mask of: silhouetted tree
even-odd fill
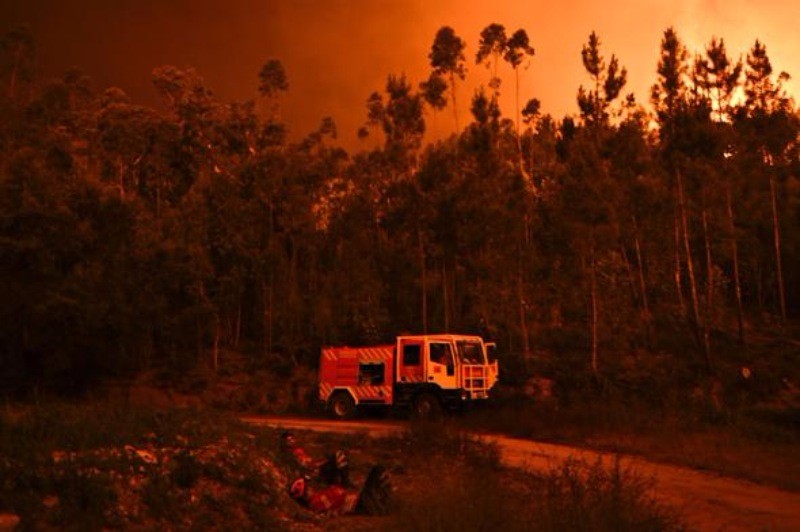
[[[740,126],[748,140],[748,145],[754,148],[761,160],[760,173],[767,175],[770,200],[778,302],[782,322],[786,321],[786,301],[782,261],[780,219],[778,206],[777,175],[780,168],[787,165],[792,145],[797,143],[797,118],[792,109],[792,105],[783,88],[783,82],[789,79],[788,74],[781,72],[776,79],[765,46],[757,39],[747,56],[745,74],[745,104],[740,113]]]
[[[516,121],[516,128],[517,136],[519,136],[520,130],[519,124],[520,120],[519,90],[519,69],[525,62],[526,58],[530,58],[535,54],[535,50],[530,44],[528,34],[522,29],[518,29],[508,40],[504,55],[504,60],[510,64],[515,73],[515,99]]]
[[[607,68],[603,57],[600,51],[600,39],[593,31],[589,37],[588,43],[583,46],[581,53],[584,67],[592,79],[593,83],[593,88],[587,90],[580,86],[577,98],[582,117],[587,123],[601,125],[609,121],[608,109],[612,102],[619,96],[627,81],[627,72],[624,67],[620,69],[616,56],[612,55]]]
[[[466,70],[464,53],[465,43],[450,26],[442,26],[437,32],[428,57],[434,72],[449,79],[449,86],[454,115],[456,131],[460,130],[459,126],[456,96],[456,89],[455,82],[456,78],[463,80],[466,74]]]
[[[476,64],[486,63],[487,68],[491,68],[492,74],[489,84],[495,98],[499,95],[499,90],[501,82],[497,72],[500,60],[506,52],[508,39],[506,35],[504,26],[493,22],[481,31],[478,49],[476,56]]]
[[[687,52],[674,30],[670,28],[665,31],[662,39],[660,59],[658,65],[658,81],[652,88],[652,101],[659,119],[661,148],[668,171],[673,178],[675,198],[677,207],[675,221],[675,279],[677,292],[682,303],[681,270],[681,244],[689,279],[692,307],[691,322],[694,331],[704,349],[706,365],[710,371],[711,365],[709,346],[700,339],[700,332],[702,328],[696,279],[689,227],[689,215],[681,164],[681,144],[684,140],[681,125],[688,115],[686,82],[687,70]]]

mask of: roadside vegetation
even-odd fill
[[[357,435],[298,434],[311,453],[319,455],[334,448],[348,450],[354,482],[360,485],[371,465],[379,462],[389,469],[394,487],[393,506],[388,517],[316,516],[297,505],[287,494],[291,468],[279,451],[279,432],[244,426],[232,415],[192,409],[151,410],[107,404],[42,406],[14,412],[6,409],[0,420],[0,515],[4,519],[16,518],[20,530],[58,529],[97,530],[112,528],[191,530],[220,528],[258,530],[396,530],[400,531],[499,530],[677,530],[682,526],[675,512],[655,502],[647,481],[619,468],[569,462],[541,477],[500,467],[497,450],[472,438],[452,424],[413,424],[403,436],[375,440]]]

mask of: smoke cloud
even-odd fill
[[[519,28],[526,29],[537,54],[520,74],[520,103],[536,96],[542,103],[542,110],[557,117],[578,112],[574,97],[579,85],[589,82],[581,66],[580,49],[591,31],[598,32],[607,59],[614,53],[629,72],[626,92],[634,92],[639,102],[646,103],[653,82],[662,32],[673,25],[691,51],[700,51],[713,36],[724,38],[730,56],[745,55],[757,37],[766,44],[775,69],[799,75],[800,33],[793,27],[800,18],[800,3],[793,0],[773,0],[767,3],[744,0],[676,0],[621,0],[599,3],[588,0],[543,1],[419,0],[233,0],[224,4],[215,0],[71,0],[32,0],[14,5],[0,5],[0,31],[22,22],[30,25],[38,42],[40,78],[54,77],[75,66],[93,78],[97,91],[114,85],[128,92],[135,101],[153,105],[159,101],[150,81],[152,69],[165,64],[195,67],[222,101],[257,99],[258,70],[270,57],[283,61],[291,86],[282,103],[283,117],[296,138],[316,128],[323,117],[332,116],[338,125],[341,142],[350,149],[358,148],[355,131],[365,120],[365,100],[372,91],[383,89],[387,75],[405,73],[414,85],[428,76],[428,52],[436,32],[442,25],[450,25],[467,43],[468,77],[457,89],[461,116],[467,116],[469,100],[477,86],[489,84],[488,69],[474,64],[479,33],[488,23],[502,23],[510,33]],[[505,115],[514,117],[514,76],[509,67],[502,67],[502,107]],[[453,130],[447,113],[438,113],[429,124],[438,135]],[[787,88],[796,94],[797,83],[792,80]]]

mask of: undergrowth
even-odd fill
[[[193,410],[155,410],[126,407],[114,404],[72,405],[57,404],[29,408],[14,412],[6,410],[0,417],[0,513],[12,513],[20,518],[20,531],[55,528],[73,530],[187,528],[194,526],[204,529],[234,524],[237,528],[276,529],[275,506],[282,491],[263,464],[270,455],[255,445],[255,441],[234,418],[209,411]]]
[[[455,425],[416,424],[405,435],[391,443],[409,457],[408,482],[417,488],[407,493],[388,527],[394,530],[428,532],[501,530],[508,531],[562,531],[566,530],[619,531],[664,531],[681,530],[683,526],[677,514],[654,500],[651,483],[631,472],[622,470],[617,462],[608,469],[599,463],[589,464],[572,461],[542,476],[501,467],[498,448],[458,429]]]

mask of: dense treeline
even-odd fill
[[[626,70],[592,33],[582,51],[587,83],[577,90],[577,115],[559,120],[541,113],[537,99],[523,104],[517,74],[536,54],[524,29],[507,36],[504,26],[491,23],[481,34],[474,63],[488,66],[489,84],[472,95],[468,124],[457,112],[459,89],[473,62],[466,57],[466,43],[448,26],[439,30],[430,49],[431,76],[417,86],[403,75],[389,76],[385,89],[368,97],[363,150],[350,155],[336,145],[336,126],[329,118],[303,140],[290,141],[279,118],[280,95],[290,87],[280,61],[270,59],[259,74],[259,99],[242,103],[220,103],[192,68],[157,67],[152,79],[166,106],[160,110],[135,104],[118,88],[95,94],[83,73],[72,71],[43,85],[34,82],[35,41],[25,28],[11,29],[3,39],[0,105],[0,221],[2,390],[17,393],[36,388],[82,391],[101,377],[130,375],[154,367],[185,368],[200,364],[217,369],[220,351],[239,350],[264,363],[311,363],[320,344],[383,341],[400,332],[473,331],[498,340],[507,366],[522,367],[546,352],[594,375],[613,370],[631,354],[662,353],[701,376],[715,373],[721,345],[745,344],[768,331],[791,335],[790,320],[800,309],[800,176],[797,111],[781,86],[788,76],[773,73],[765,46],[757,41],[742,60],[731,59],[721,38],[691,56],[672,29],[665,31],[649,106],[625,96]],[[425,137],[426,118],[450,108],[455,133],[434,143]],[[497,101],[505,86],[514,86],[515,117],[503,118]]]

